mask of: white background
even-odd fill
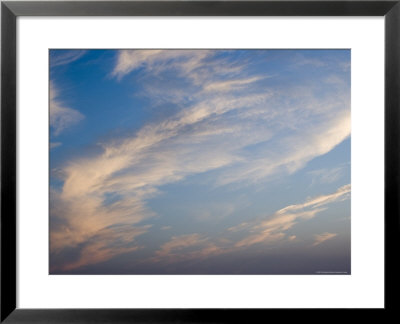
[[[292,307],[383,307],[384,280],[384,213],[383,209],[384,131],[384,18],[288,18],[266,17],[242,18],[183,18],[64,18],[18,17],[18,260],[18,308],[78,308],[215,307],[253,308]],[[48,48],[351,48],[352,52],[352,220],[352,274],[340,276],[329,275],[277,276],[244,275],[238,276],[157,276],[153,275],[109,276],[48,275]]]

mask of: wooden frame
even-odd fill
[[[152,322],[250,322],[281,310],[225,310],[221,309],[211,310],[110,309],[93,310],[75,309],[16,309],[16,143],[16,17],[21,16],[385,16],[385,22],[385,309],[372,312],[364,312],[371,320],[371,316],[382,316],[395,311],[397,304],[396,293],[399,286],[398,271],[395,265],[398,257],[399,233],[400,226],[399,207],[400,122],[400,1],[267,1],[125,1],[121,2],[103,1],[78,2],[74,1],[5,1],[1,3],[1,318],[1,322],[16,323],[44,322],[49,323],[76,323],[99,322],[105,323]],[[295,310],[302,315],[309,315],[309,311],[317,312],[317,310]]]

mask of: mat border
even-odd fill
[[[382,322],[382,317],[395,312],[398,305],[398,294],[399,282],[396,265],[398,254],[400,222],[399,168],[400,158],[400,63],[400,1],[284,1],[263,1],[81,1],[1,1],[1,237],[0,322],[11,323],[194,323],[221,323],[246,322],[291,310],[294,316],[308,316],[323,312],[339,319],[344,315],[337,311],[353,312],[357,311],[358,315],[379,318]],[[16,139],[16,22],[17,16],[384,16],[385,20],[385,305],[384,309],[214,309],[22,309],[16,308]]]

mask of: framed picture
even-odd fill
[[[8,323],[50,322],[80,323],[93,322],[244,322],[280,311],[375,309],[374,315],[381,316],[397,309],[396,247],[399,243],[398,173],[399,155],[399,26],[400,4],[396,1],[128,1],[122,2],[6,1],[2,2],[1,187],[1,321]]]

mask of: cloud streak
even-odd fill
[[[59,66],[66,65],[78,60],[86,54],[88,52],[85,50],[68,50],[64,51],[51,51],[50,54],[50,66],[54,68],[54,67]]]
[[[196,233],[177,236],[173,236],[156,251],[154,256],[144,261],[148,263],[171,263],[196,259],[201,260],[214,256],[246,250],[257,244],[261,245],[274,246],[280,242],[296,242],[297,236],[293,234],[287,235],[288,230],[292,229],[297,224],[312,219],[319,213],[327,209],[330,204],[346,200],[350,198],[351,188],[349,184],[341,187],[334,193],[319,196],[309,199],[302,203],[287,206],[278,210],[271,216],[266,216],[265,219],[260,219],[241,223],[228,229],[219,235],[217,240],[210,238],[203,234]],[[337,234],[326,232],[318,235],[314,235],[314,241],[313,246],[319,245],[325,241],[334,238]],[[246,236],[242,239],[234,239],[235,233],[241,233]]]
[[[56,136],[63,132],[67,128],[71,127],[79,122],[84,119],[83,114],[76,110],[65,106],[59,99],[59,91],[54,84],[54,82],[50,82],[50,105],[49,103],[50,111],[50,125],[53,130],[53,135]]]
[[[314,241],[313,246],[316,246],[320,244],[337,236],[337,234],[333,233],[326,232],[321,234],[315,235],[315,243]]]
[[[340,201],[343,201],[350,198],[351,186],[349,185],[345,185],[332,194],[318,196],[303,203],[287,206],[277,211],[272,217],[253,224],[244,223],[237,226],[237,229],[243,230],[244,229],[252,233],[245,238],[236,243],[236,247],[247,247],[256,244],[269,242],[279,240],[286,237],[286,232],[299,222],[302,221],[312,219],[319,213],[325,210],[329,204]],[[316,242],[322,243],[326,239],[334,237],[330,234],[316,237]],[[287,239],[293,240],[293,236],[291,236]]]
[[[203,60],[213,53],[212,51],[204,50],[191,51],[185,50],[119,50],[117,57],[117,62],[111,74],[113,76],[120,80],[125,76],[136,69],[142,68],[154,73],[158,73],[164,70],[176,70],[181,74],[185,76],[193,72],[201,66]]]
[[[189,234],[177,236],[173,236],[170,240],[161,246],[159,250],[156,251],[154,256],[144,261],[146,263],[158,263],[162,262],[167,264],[191,260],[201,260],[209,257],[231,252],[232,248],[222,246],[221,240],[214,242],[205,236],[197,233]]]

